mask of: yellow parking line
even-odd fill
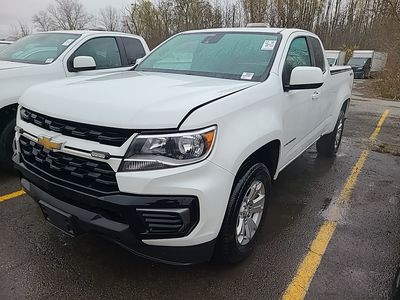
[[[23,195],[26,193],[22,190],[20,190],[9,194],[8,194],[1,196],[0,197],[0,202],[6,201]]]
[[[298,267],[296,274],[287,288],[282,297],[283,300],[296,299],[304,299],[313,278],[319,266],[323,256],[336,229],[337,222],[333,220],[327,220],[321,227],[315,238],[311,244],[308,252]],[[338,205],[340,205],[346,202],[350,199],[354,186],[368,156],[370,150],[363,150],[359,158],[353,167],[351,173],[347,179],[339,196]],[[385,110],[380,119],[375,129],[368,140],[374,141],[379,133],[383,124],[389,113],[389,110]]]
[[[385,110],[380,119],[374,131],[371,135],[369,139],[371,140],[369,141],[374,141],[379,133],[383,124],[389,113],[389,109]]]

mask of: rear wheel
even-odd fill
[[[12,144],[14,139],[15,133],[15,125],[16,121],[15,118],[11,118],[4,123],[2,130],[0,133],[0,163],[2,167],[12,171],[12,161],[13,149]]]
[[[340,113],[334,130],[329,134],[322,136],[317,142],[317,150],[319,154],[328,157],[333,157],[337,152],[341,143],[344,128],[345,116],[344,118],[345,114],[343,108]]]
[[[271,178],[267,168],[263,163],[255,163],[242,172],[243,175],[236,181],[229,202],[225,217],[217,242],[215,255],[218,260],[225,263],[235,263],[243,260],[252,252],[254,245],[256,236],[262,223],[263,217],[265,216],[269,202],[271,186]]]
[[[392,299],[395,300],[400,300],[400,270],[399,268],[396,274],[395,280],[393,284]]]

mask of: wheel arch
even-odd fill
[[[8,121],[14,117],[16,117],[17,107],[18,109],[18,104],[14,103],[1,108],[0,111],[0,132],[2,129]]]
[[[265,164],[267,168],[270,173],[271,178],[275,178],[275,176],[278,170],[278,165],[281,152],[281,142],[279,139],[275,139],[260,147],[247,156],[245,160],[241,164],[236,173],[234,183],[235,184],[240,178],[249,166],[256,163],[260,162]]]
[[[342,109],[344,112],[345,119],[347,118],[348,112],[350,105],[351,99],[349,98],[347,98],[343,103],[339,111],[339,114]]]
[[[350,105],[350,100],[352,99],[348,98],[344,101],[344,102],[342,106],[342,109],[344,109],[345,113],[347,112]]]

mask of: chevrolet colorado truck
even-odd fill
[[[46,82],[57,79],[79,75],[96,75],[130,69],[136,63],[136,59],[141,58],[150,51],[143,38],[133,35],[113,32],[95,31],[55,31],[34,34],[19,40],[0,51],[0,164],[6,167],[12,166],[12,142],[14,135],[15,119],[18,99],[26,89],[35,84]]]
[[[141,61],[132,71],[86,78],[72,78],[31,87],[20,99],[17,120],[14,162],[21,175],[22,186],[40,206],[46,220],[69,235],[75,236],[85,233],[94,233],[109,239],[139,255],[159,261],[176,264],[188,264],[204,262],[214,258],[230,263],[241,261],[252,251],[271,197],[271,183],[285,167],[317,141],[318,154],[334,157],[340,144],[352,89],[353,73],[349,66],[329,68],[321,42],[315,34],[298,29],[234,28],[190,31],[177,34],[160,45]]]

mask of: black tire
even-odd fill
[[[342,138],[344,128],[345,116],[345,111],[342,109],[340,112],[335,128],[330,134],[327,134],[321,137],[317,142],[317,150],[318,154],[319,154],[326,157],[331,157],[335,156],[340,146],[340,145]],[[340,136],[337,143],[337,135],[339,131]]]
[[[396,275],[395,280],[393,284],[392,297],[393,300],[400,300],[400,269],[398,269]]]
[[[5,169],[9,170],[13,170],[12,156],[13,154],[13,146],[12,146],[15,134],[15,126],[16,122],[15,118],[10,118],[1,129],[3,130],[0,133],[0,165]]]
[[[240,177],[234,184],[225,216],[217,241],[214,258],[219,262],[224,263],[236,263],[245,259],[253,250],[257,234],[260,230],[264,218],[266,214],[269,203],[271,187],[271,178],[267,167],[261,163],[254,163],[256,164],[247,165],[246,169],[242,170]],[[245,196],[251,186],[256,181],[260,181],[264,185],[265,191],[265,201],[263,207],[263,211],[257,229],[255,233],[247,244],[241,245],[238,240],[236,232],[238,223],[238,218],[242,203]]]

